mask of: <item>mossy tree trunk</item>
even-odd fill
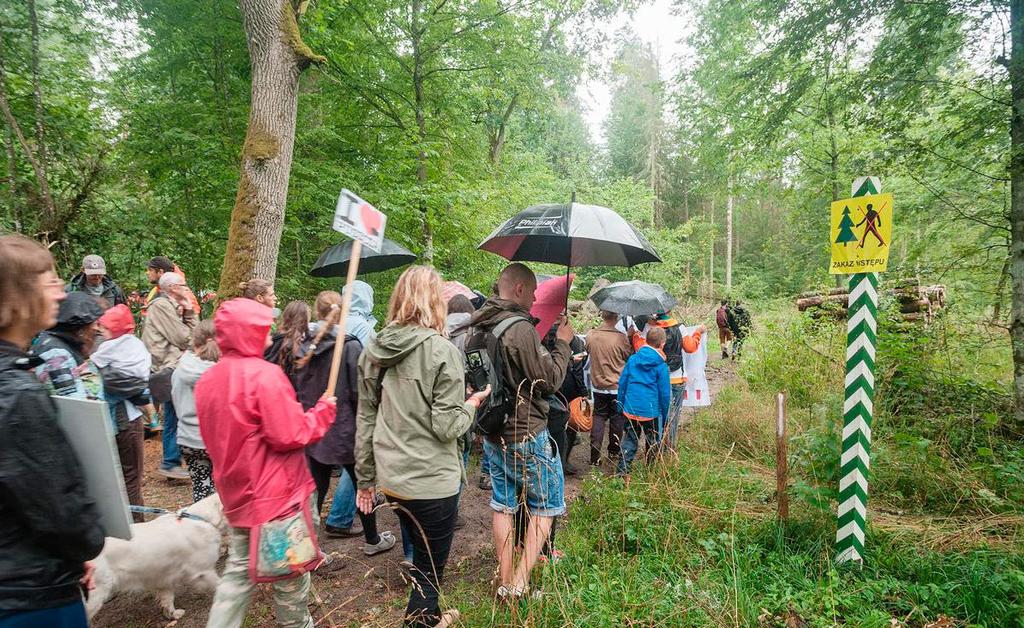
[[[243,24],[247,37],[252,73],[251,106],[246,137],[242,148],[240,177],[220,282],[219,294],[222,299],[238,295],[238,283],[254,278],[274,280],[283,224],[295,135],[299,75],[312,63],[324,61],[323,57],[314,54],[302,41],[298,28],[296,7],[288,0],[240,0]]]

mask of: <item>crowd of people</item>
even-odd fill
[[[601,311],[602,324],[579,336],[564,313],[549,329],[532,316],[538,279],[525,264],[508,264],[479,308],[463,293],[444,300],[442,276],[429,266],[410,266],[391,291],[383,326],[373,317],[374,289],[360,280],[348,286],[350,307],[342,320],[344,293],[321,291],[312,307],[297,300],[278,310],[273,284],[256,278],[240,286],[241,296],[221,303],[210,320],[199,321],[200,307],[180,268],[165,256],[151,259],[146,270],[153,287],[141,306],[141,334],[123,291],[108,275],[102,257],[86,255],[80,272],[64,287],[48,250],[21,236],[0,236],[0,492],[0,548],[0,626],[86,626],[82,592],[90,587],[91,563],[103,546],[104,533],[70,445],[58,426],[52,395],[99,399],[108,404],[129,503],[142,507],[143,440],[146,429],[162,425],[160,474],[172,481],[190,481],[193,501],[218,493],[229,525],[227,562],[210,611],[208,626],[242,626],[255,582],[272,581],[274,611],[281,626],[313,626],[307,603],[311,571],[330,559],[318,549],[318,538],[361,537],[366,556],[390,552],[402,538],[400,562],[413,584],[404,617],[408,626],[452,626],[460,619],[457,609],[441,609],[439,590],[460,517],[473,441],[482,443],[479,487],[488,489],[497,562],[496,598],[511,601],[530,594],[531,572],[539,562],[561,558],[555,546],[555,521],[566,513],[565,477],[579,473],[568,459],[584,428],[576,411],[590,406],[590,466],[607,464],[626,477],[643,449],[645,459],[676,445],[686,393],[686,357],[706,348],[706,326],[683,327],[668,311],[630,318]],[[751,323],[745,307],[723,301],[716,316],[723,357],[738,357]],[[260,577],[265,537],[287,525],[285,572]],[[379,529],[379,509],[394,509],[400,533]],[[340,365],[331,362],[340,344]]]

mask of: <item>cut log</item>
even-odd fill
[[[929,299],[925,298],[926,299],[920,299],[913,301],[901,303],[900,309],[901,313],[929,312],[931,309],[931,303]]]
[[[797,301],[797,306],[799,311],[804,311],[810,308],[816,307],[820,307],[826,304],[839,304],[845,306],[848,300],[848,294],[837,294],[835,295],[820,295],[799,299]]]

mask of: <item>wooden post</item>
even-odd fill
[[[335,395],[335,390],[345,343],[346,324],[351,305],[352,291],[351,286],[357,276],[361,255],[362,244],[359,239],[355,239],[352,246],[346,282],[343,292],[340,319],[337,325],[338,329],[327,388],[324,396],[331,397]]]
[[[787,491],[788,477],[787,444],[785,406],[785,392],[780,392],[777,397],[776,445],[777,445],[776,465],[778,508],[778,514],[779,520],[785,522],[788,518],[788,495]]]

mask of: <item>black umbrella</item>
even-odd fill
[[[385,238],[382,243],[381,252],[377,253],[365,246],[361,247],[360,261],[358,270],[360,274],[379,272],[396,268],[412,263],[417,259],[416,255],[391,240]],[[325,250],[310,271],[310,275],[317,277],[343,277],[347,275],[348,268],[351,257],[353,241],[347,240]]]
[[[603,207],[572,202],[568,204],[547,204],[531,206],[501,225],[478,247],[513,261],[547,262],[571,267],[594,266],[630,266],[650,262],[661,262],[660,258],[646,238],[613,210]]]
[[[677,300],[659,285],[634,280],[614,283],[603,288],[592,295],[591,299],[600,309],[626,316],[652,315],[668,311],[677,304]]]

